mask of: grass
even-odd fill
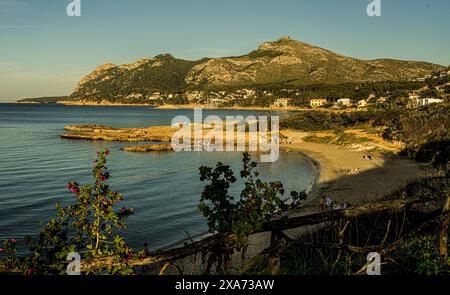
[[[356,144],[360,143],[373,142],[371,139],[353,134],[351,133],[342,133],[338,135],[331,135],[319,136],[316,134],[312,134],[302,139],[306,142],[325,144],[346,145]]]
[[[287,275],[345,275],[354,274],[361,270],[366,263],[366,258],[369,251],[359,253],[343,249],[339,250],[330,248],[323,245],[341,243],[361,247],[383,244],[386,254],[382,256],[382,274],[446,275],[450,275],[450,258],[439,257],[438,244],[438,224],[434,223],[411,235],[406,235],[424,222],[434,218],[446,199],[446,195],[442,193],[450,185],[450,177],[446,176],[434,176],[408,183],[403,187],[383,198],[389,200],[403,198],[427,198],[434,197],[435,201],[422,204],[416,208],[401,212],[385,212],[362,216],[351,220],[343,235],[339,235],[345,221],[337,221],[328,223],[319,229],[302,235],[298,243],[285,250],[281,257],[281,273]],[[305,246],[309,244],[322,245],[318,247]],[[358,273],[365,274],[364,270]]]

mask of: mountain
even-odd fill
[[[175,58],[169,54],[160,55],[153,58],[141,59],[133,63],[118,66],[113,64],[107,64],[100,66],[78,83],[71,99],[109,99],[134,93],[141,93],[146,94],[155,91],[169,91],[174,92],[189,89],[216,89],[234,87],[253,87],[267,85],[273,85],[298,86],[317,83],[372,82],[392,80],[412,80],[445,69],[440,65],[424,62],[387,59],[365,60],[348,57],[306,43],[284,37],[276,41],[264,43],[257,49],[245,55],[236,57],[208,58],[196,61],[189,61]]]

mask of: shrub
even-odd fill
[[[208,258],[205,269],[205,273],[209,273],[212,265],[216,263],[216,272],[221,273],[226,273],[230,263],[231,255],[236,251],[242,251],[243,256],[248,245],[248,236],[253,232],[260,230],[265,222],[267,222],[276,214],[286,210],[287,208],[280,198],[284,193],[283,185],[279,182],[265,182],[258,178],[257,163],[252,162],[248,153],[243,154],[243,168],[239,175],[244,182],[244,188],[241,192],[238,200],[229,194],[229,188],[237,179],[229,166],[220,163],[214,168],[201,166],[200,170],[201,180],[208,182],[202,193],[199,208],[207,220],[210,232],[215,235],[216,245],[211,248],[209,253],[204,253]],[[296,202],[305,199],[307,195],[294,192],[290,194]]]
[[[43,227],[40,233],[35,237],[27,237],[26,242],[29,247],[29,253],[17,258],[15,249],[17,241],[13,239],[3,241],[3,255],[7,254],[6,263],[8,268],[18,270],[28,274],[65,274],[67,262],[65,260],[68,254],[72,252],[79,252],[82,259],[96,258],[103,256],[113,256],[113,264],[106,267],[101,267],[91,273],[98,273],[105,272],[113,274],[129,274],[134,271],[128,264],[128,260],[133,257],[134,253],[132,249],[128,247],[122,237],[114,234],[114,230],[124,229],[128,217],[133,214],[133,210],[124,207],[114,212],[115,206],[124,199],[123,195],[111,190],[106,183],[111,176],[106,167],[106,158],[110,152],[106,149],[98,153],[98,159],[94,161],[93,175],[95,180],[93,185],[81,185],[76,182],[70,182],[67,186],[75,197],[75,203],[66,207],[57,204],[56,208],[58,213],[56,218],[50,219]]]

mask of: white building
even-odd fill
[[[420,107],[420,106],[424,106],[436,103],[443,103],[444,101],[443,99],[431,98],[420,98],[415,100],[415,104]]]
[[[290,100],[291,99],[285,98],[279,98],[281,99],[277,99],[274,103],[273,106],[276,107],[288,107]]]
[[[338,99],[337,102],[338,105],[349,106],[351,105],[351,100],[348,98],[341,98],[343,99]]]
[[[326,104],[327,102],[327,100],[325,99],[311,99],[310,102],[311,107],[320,107]]]
[[[367,106],[368,105],[367,101],[363,99],[364,100],[359,100],[357,104],[358,108],[363,108]]]

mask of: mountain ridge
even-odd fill
[[[274,41],[264,42],[256,49],[245,55],[231,57],[205,58],[198,60],[190,60],[178,59],[167,53],[158,55],[152,58],[142,58],[128,64],[118,65],[110,63],[99,66],[92,72],[80,80],[71,96],[72,99],[107,99],[111,97],[139,93],[147,94],[155,91],[174,92],[190,89],[217,89],[229,87],[256,87],[265,85],[278,84],[288,87],[295,87],[308,84],[321,83],[372,82],[395,80],[412,80],[443,70],[444,66],[422,61],[410,61],[387,58],[368,60],[349,57],[320,47],[286,37]]]

